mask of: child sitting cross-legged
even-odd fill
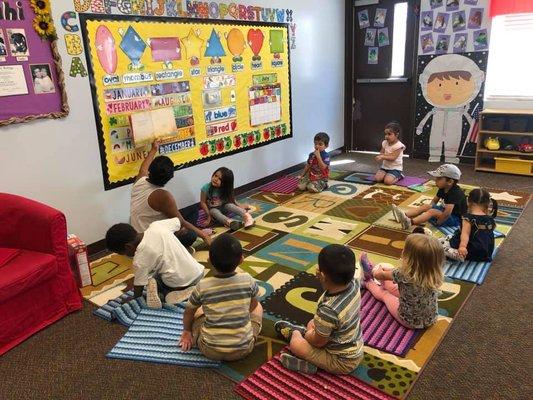
[[[443,275],[444,251],[438,240],[432,236],[415,232],[407,237],[402,255],[400,267],[396,268],[389,264],[380,264],[373,266],[369,260],[366,253],[362,254],[360,260],[364,273],[363,286],[372,293],[375,298],[385,304],[388,310],[399,323],[408,328],[415,329],[427,328],[436,322],[438,314],[438,301],[439,289],[443,281]],[[374,279],[380,280],[380,284],[375,283]]]
[[[233,236],[229,234],[221,234],[213,241],[209,250],[209,258],[216,272],[214,276],[202,279],[196,286],[189,298],[184,316],[184,330],[180,339],[179,344],[184,351],[188,351],[195,344],[206,357],[215,360],[232,361],[242,359],[252,352],[257,338],[261,330],[263,309],[257,298],[259,290],[256,281],[247,273],[236,273],[236,269],[243,260],[241,243]]]
[[[496,224],[494,219],[497,214],[498,206],[497,201],[491,198],[490,194],[486,189],[478,188],[471,191],[468,197],[468,212],[464,215],[461,228],[457,229],[453,235],[439,239],[444,248],[446,256],[452,260],[492,261],[495,244],[494,231]],[[489,207],[492,206],[492,211],[489,216]]]
[[[347,246],[332,244],[323,248],[319,254],[317,276],[325,290],[324,294],[319,299],[316,313],[313,319],[308,323],[306,328],[283,321],[276,322],[275,327],[276,331],[288,341],[291,353],[282,353],[281,358],[282,365],[289,369],[310,374],[316,373],[317,367],[334,374],[349,374],[359,365],[363,357],[363,343],[360,325],[360,286],[358,281],[354,279],[355,269],[355,255]]]

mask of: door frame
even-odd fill
[[[354,135],[356,134],[354,121],[354,117],[356,92],[355,90],[356,80],[354,68],[356,55],[354,49],[356,24],[354,0],[345,0],[345,79],[344,120],[344,145],[343,150],[347,152],[354,151]],[[414,15],[414,22],[413,49],[414,49],[411,63],[407,64],[411,66],[411,75],[408,79],[412,82],[410,103],[411,112],[409,117],[412,126],[414,126],[416,107],[416,93],[418,82],[418,69],[417,71],[419,24],[420,6],[421,0],[405,0],[410,8],[416,8],[416,12]],[[413,150],[413,143],[409,143],[409,147]],[[410,151],[410,156],[412,156],[414,151]],[[415,136],[413,131],[413,142]]]

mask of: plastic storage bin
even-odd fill
[[[533,160],[526,160],[524,159],[512,158],[494,157],[495,161],[495,171],[500,172],[515,174],[524,174],[528,175],[533,173]]]

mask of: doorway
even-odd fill
[[[403,129],[401,140],[406,145],[406,153],[410,152],[413,144],[414,116],[414,102],[416,79],[416,61],[418,18],[418,2],[397,0],[366,0],[360,1],[346,0],[346,78],[345,149],[353,151],[380,151],[384,126],[391,121],[398,121]]]

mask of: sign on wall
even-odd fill
[[[291,130],[288,25],[246,22],[206,21],[148,17],[110,16],[91,14],[80,14],[80,22],[86,51],[106,190],[132,182],[153,140],[160,139],[160,153],[169,156],[177,167],[185,167],[226,155],[260,146],[292,136]]]

